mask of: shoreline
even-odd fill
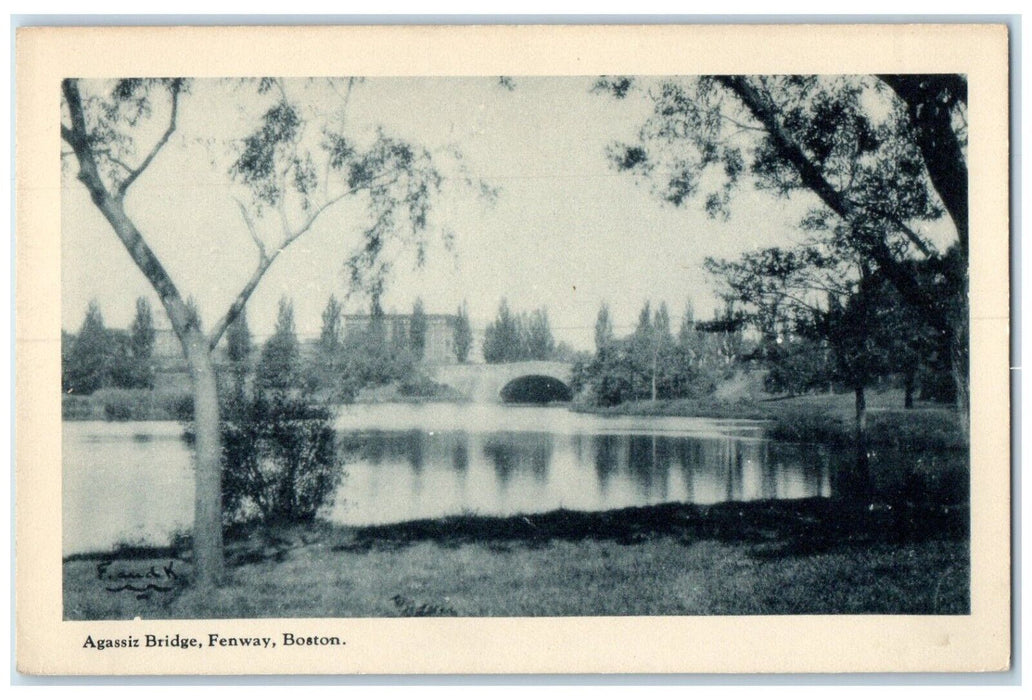
[[[771,439],[786,442],[815,443],[836,446],[855,445],[855,424],[851,406],[852,396],[835,394],[739,400],[693,399],[677,399],[627,402],[611,407],[571,405],[570,411],[602,416],[691,417],[719,419],[764,421],[768,424],[768,435]],[[951,406],[929,405],[908,409],[889,404],[882,395],[872,392],[873,404],[868,411],[867,441],[869,445],[908,450],[966,450],[970,447],[956,425],[956,412]]]
[[[318,543],[346,551],[383,547],[392,548],[424,542],[449,545],[503,541],[519,544],[533,544],[553,540],[608,540],[628,545],[644,537],[674,535],[699,539],[715,538],[735,544],[751,543],[781,536],[827,543],[842,537],[850,541],[920,540],[939,537],[962,540],[968,536],[968,505],[964,503],[915,503],[899,499],[897,503],[828,497],[812,497],[800,499],[729,501],[710,504],[671,502],[598,511],[560,509],[539,513],[521,513],[501,516],[466,514],[362,526],[338,525],[321,520],[293,525],[237,525],[226,528],[227,562],[242,555],[248,559],[255,541],[300,547]],[[170,557],[189,560],[189,537],[167,546],[134,545],[63,555],[63,563],[116,559],[125,560]],[[813,529],[829,524],[829,533],[817,535]]]
[[[770,438],[781,441],[848,445],[854,443],[855,427],[850,405],[853,397],[842,394],[724,400],[711,398],[646,400],[627,402],[611,407],[592,406],[574,401],[543,404],[496,404],[502,406],[525,407],[529,406],[564,407],[571,412],[602,416],[674,417],[761,421],[768,423]],[[969,445],[955,426],[956,412],[952,407],[929,404],[913,409],[905,409],[880,399],[881,395],[872,391],[868,414],[868,443],[874,445],[918,449],[968,449]],[[112,422],[188,420],[181,404],[181,397],[157,399],[145,392],[112,392],[98,397],[63,396],[63,422],[94,421]],[[349,404],[334,404],[334,409],[346,406],[411,405],[445,404],[459,406],[475,406],[474,402],[464,398],[394,397],[387,398],[366,397]],[[126,408],[104,406],[111,394],[130,403]]]

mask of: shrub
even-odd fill
[[[454,393],[448,385],[438,383],[424,375],[420,374],[398,384],[398,392],[401,396],[409,398],[417,398],[432,399],[447,398],[451,397]]]
[[[156,393],[157,402],[160,408],[163,418],[180,421],[187,421],[192,420],[194,407],[192,394],[188,391],[184,392],[167,392],[162,391]]]
[[[251,396],[237,394],[223,406],[223,513],[227,524],[258,520],[265,523],[288,523],[309,522],[334,493],[342,475],[342,465],[337,453],[330,409],[313,404],[310,396],[294,391],[259,392]]]
[[[105,420],[113,421],[148,420],[153,418],[153,397],[151,392],[147,390],[119,389],[102,389],[94,392],[93,399],[101,406]]]
[[[67,420],[92,420],[125,421],[170,420],[186,421],[192,419],[193,409],[192,395],[188,391],[175,390],[124,389],[109,388],[101,389],[86,397],[70,395],[63,396],[63,418]]]
[[[99,418],[94,410],[95,402],[88,396],[81,396],[64,394],[62,397],[62,420],[95,420]]]

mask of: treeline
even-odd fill
[[[613,406],[627,401],[684,398],[711,394],[720,379],[728,376],[740,362],[745,346],[742,330],[731,307],[711,322],[696,322],[691,303],[686,304],[675,336],[667,304],[662,301],[654,311],[647,301],[640,312],[634,332],[624,337],[616,337],[610,308],[605,303],[600,307],[595,326],[596,352],[592,358],[574,363],[572,387],[581,401],[600,406]]]
[[[148,389],[153,387],[155,371],[153,356],[156,335],[151,307],[147,299],[141,297],[136,300],[136,312],[129,330],[106,328],[100,307],[96,301],[89,302],[83,323],[77,335],[62,332],[62,392],[73,395],[87,395],[103,388]]]
[[[615,337],[609,308],[604,303],[598,314],[595,331],[596,353],[590,360],[575,365],[573,387],[583,402],[609,407],[626,401],[705,397],[720,383],[740,371],[762,371],[764,391],[772,395],[792,396],[845,391],[855,394],[858,429],[863,432],[866,419],[866,391],[873,387],[902,389],[904,407],[912,409],[917,399],[946,403],[955,401],[954,361],[951,357],[950,336],[934,326],[902,299],[893,284],[880,272],[860,263],[845,264],[815,248],[771,248],[748,253],[735,262],[707,260],[707,268],[717,281],[726,306],[712,321],[696,322],[689,302],[675,335],[665,302],[654,311],[645,303],[634,331],[624,338]],[[950,304],[961,281],[949,275],[950,265],[915,264],[914,274],[929,288],[939,288],[943,305]]]
[[[274,332],[263,344],[256,344],[248,324],[246,308],[228,329],[220,366],[266,389],[305,388],[335,400],[349,401],[364,387],[400,382],[403,392],[416,393],[429,387],[419,368],[426,351],[429,322],[421,299],[415,301],[410,317],[386,316],[376,304],[365,325],[355,324],[345,336],[343,305],[331,295],[323,312],[320,336],[313,346],[304,347],[297,334],[292,300],[281,298]],[[102,389],[153,389],[158,359],[154,355],[156,332],[151,305],[142,297],[136,301],[136,314],[129,330],[107,328],[97,301],[90,302],[78,334],[62,333],[62,387],[64,394],[86,396]],[[465,301],[450,324],[454,352],[460,363],[468,360],[474,338]],[[195,306],[191,303],[196,323],[202,323]]]
[[[524,311],[517,313],[510,309],[507,300],[502,298],[495,320],[486,326],[483,344],[483,352],[485,363],[499,363],[538,360],[572,360],[575,352],[565,343],[556,343],[552,333],[547,311],[544,307],[528,312]]]
[[[303,388],[307,391],[319,394],[326,400],[348,402],[354,399],[362,388],[397,383],[402,394],[412,396],[432,395],[442,389],[427,378],[421,368],[427,345],[428,320],[421,300],[417,299],[408,318],[385,315],[376,303],[364,324],[354,324],[345,334],[343,305],[332,295],[323,310],[320,336],[311,349],[304,353],[296,332],[292,301],[286,297],[280,300],[274,332],[260,349],[252,349],[246,314],[241,314],[228,330],[227,351],[230,361],[242,371],[252,366],[256,385],[264,389]],[[472,345],[472,334],[465,303],[458,310],[451,329],[457,360],[466,361]]]

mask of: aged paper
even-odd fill
[[[27,28],[17,34],[17,364],[16,561],[17,667],[30,674],[161,674],[568,673],[991,671],[1010,667],[1010,463],[1008,234],[1008,63],[1006,27],[997,25],[788,26],[512,26],[466,27]],[[913,73],[966,75],[970,229],[970,613],[955,615],[811,615],[490,617],[113,620],[71,620],[64,607],[62,502],[63,498],[61,368],[62,288],[63,183],[75,178],[62,172],[62,79],[187,76],[191,78],[353,76],[369,78],[419,76],[513,76],[519,90],[519,76],[871,75]],[[98,649],[86,640],[146,640],[147,636],[169,640],[169,645]],[[213,637],[277,640],[257,648],[212,644]],[[286,644],[290,637],[339,640],[322,645]],[[171,639],[196,638],[200,646],[182,648]],[[616,261],[626,252],[615,247],[604,252]],[[626,245],[649,247],[643,239]]]

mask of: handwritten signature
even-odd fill
[[[175,583],[180,577],[174,570],[174,561],[170,560],[167,565],[153,565],[144,570],[137,570],[125,569],[113,570],[114,562],[109,559],[96,564],[97,579],[113,585],[105,585],[105,590],[112,593],[128,592],[135,593],[138,599],[147,599],[152,592],[167,593],[173,591],[175,587]]]

